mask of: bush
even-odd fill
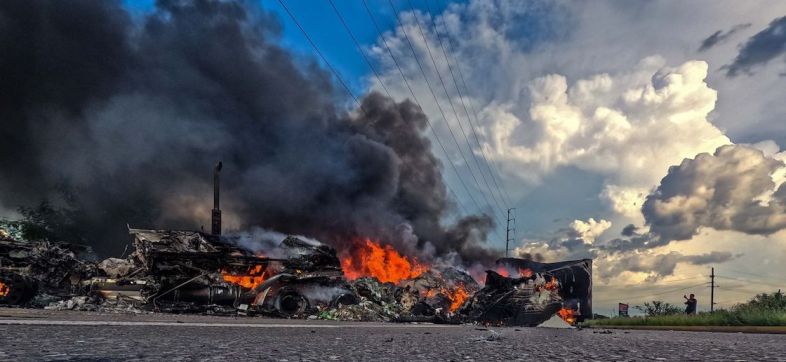
[[[764,293],[756,295],[753,299],[748,302],[736,306],[732,309],[741,312],[748,311],[758,311],[763,310],[782,311],[786,311],[786,297],[780,290],[771,294]]]
[[[646,316],[653,316],[674,315],[678,314],[683,313],[683,309],[673,304],[661,301],[645,302],[643,307],[641,306],[636,306],[635,308],[645,313]]]

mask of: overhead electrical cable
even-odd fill
[[[498,208],[500,213],[504,214],[505,210],[494,196],[493,192],[483,172],[477,157],[472,150],[472,146],[465,131],[453,101],[433,55],[429,42],[421,25],[421,21],[418,18],[418,13],[410,0],[407,1],[410,7],[417,27],[425,46],[430,59],[441,85],[457,123],[467,145],[470,154],[474,160],[478,171],[483,179],[487,189],[491,195],[494,202]],[[485,194],[483,189],[473,171],[471,166],[468,162],[466,166],[487,203],[492,206]],[[463,157],[463,152],[457,142],[457,146]],[[450,128],[450,123],[445,118],[446,125]],[[466,158],[463,159],[467,162]]]
[[[639,298],[643,298],[662,295],[679,291],[688,290],[686,289],[695,288],[701,286],[707,285],[710,283],[708,282],[698,284],[694,285],[671,289],[656,293],[638,295],[630,296],[626,296],[619,298],[601,300],[597,300],[594,302],[605,302],[619,300],[623,299],[628,300],[634,300]]]
[[[467,107],[467,103],[471,104],[469,100],[465,100],[454,73],[453,68],[450,63],[450,58],[449,54],[452,52],[449,39],[448,42],[448,49],[445,48],[443,39],[438,29],[437,23],[430,6],[428,0],[425,1],[428,14],[431,19],[434,26],[435,33],[438,38],[455,86],[463,107],[467,116],[469,127],[473,134],[477,145],[481,152],[481,155],[484,160],[488,172],[502,201],[506,208],[510,208],[509,200],[510,198],[507,191],[503,192],[504,188],[497,182],[497,177],[492,169],[492,165],[487,156],[484,148],[481,143],[475,127],[472,123],[471,117]],[[463,74],[458,59],[454,59],[457,71],[466,89]],[[448,34],[446,25],[443,20],[443,27],[445,30],[445,34]],[[479,123],[477,119],[477,113],[475,112],[476,123]],[[500,173],[497,168],[497,173]]]
[[[388,0],[388,3],[393,11],[397,21],[401,29],[407,43],[411,51],[420,71],[423,76],[428,89],[431,94],[440,113],[448,126],[449,133],[451,134],[452,138],[458,149],[459,153],[464,161],[469,167],[469,163],[466,158],[452,129],[447,122],[447,117],[429,80],[423,66],[418,57],[411,40],[408,35],[399,15],[399,13],[392,0]],[[479,183],[470,169],[470,173],[479,187]],[[501,224],[498,214],[495,218],[500,226]],[[487,199],[487,206],[493,210],[493,208]],[[485,194],[481,193],[485,200]],[[459,180],[463,180],[459,175]]]
[[[383,89],[389,98],[393,98],[382,80],[378,72],[368,57],[363,50],[363,48],[357,39],[354,35],[346,22],[344,18],[339,11],[332,0],[328,0],[335,14],[336,14],[342,25],[351,38],[365,62],[373,73],[380,85]]]
[[[400,64],[387,41],[381,28],[377,22],[366,0],[362,0],[365,9],[374,27],[386,50],[394,64],[413,100],[422,111],[424,109],[402,69]],[[443,152],[448,163],[463,187],[467,195],[478,209],[482,209],[477,201],[473,196],[454,164],[450,159],[450,156],[430,120],[426,117],[427,124],[432,134]],[[451,191],[459,204],[459,206],[463,208],[455,192]],[[497,237],[501,239],[500,235],[494,227],[493,232]]]
[[[286,5],[283,0],[277,0],[281,6],[304,35],[306,39],[317,54],[336,77],[337,79],[351,97],[355,102],[360,110],[365,114],[365,110],[359,100],[354,94],[337,71],[324,56],[317,46]]]

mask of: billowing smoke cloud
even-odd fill
[[[733,35],[738,32],[748,28],[753,24],[747,23],[744,24],[739,24],[734,26],[727,31],[719,30],[712,34],[708,37],[703,40],[698,50],[700,52],[706,51],[713,47],[726,41]]]
[[[753,36],[742,46],[733,62],[725,67],[727,76],[733,77],[741,73],[745,73],[750,74],[755,67],[763,65],[776,58],[786,53],[786,16],[774,20],[763,30]]]
[[[489,255],[482,244],[492,222],[485,215],[460,219],[454,229],[441,224],[452,208],[443,185],[440,162],[432,155],[430,141],[422,134],[427,121],[421,110],[409,101],[396,102],[373,93],[363,99],[363,112],[344,114],[336,105],[345,101],[333,87],[330,76],[312,60],[298,58],[274,44],[280,28],[275,20],[260,8],[240,1],[195,0],[191,1],[159,0],[153,12],[134,21],[117,1],[74,1],[64,2],[36,1],[5,1],[0,4],[0,77],[4,83],[0,98],[0,197],[5,205],[27,205],[68,192],[68,202],[85,236],[100,253],[113,253],[123,249],[126,222],[138,227],[196,228],[209,222],[212,164],[224,160],[222,186],[225,226],[238,229],[256,226],[285,233],[301,234],[340,246],[354,236],[368,236],[423,251],[456,252],[466,260]]]
[[[719,230],[733,230],[749,234],[767,235],[786,228],[786,187],[776,183],[777,174],[783,171],[784,162],[767,156],[759,149],[742,145],[728,145],[718,148],[713,154],[703,153],[692,159],[686,159],[678,166],[671,167],[654,193],[648,196],[642,210],[652,233],[656,234],[663,240],[687,240],[697,234],[702,227],[709,227]]]

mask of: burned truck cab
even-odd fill
[[[344,304],[351,300],[349,289],[345,282],[335,250],[328,246],[290,236],[286,238],[272,251],[277,257],[273,258],[241,246],[233,236],[222,236],[192,231],[129,229],[134,251],[125,259],[109,258],[97,266],[104,275],[87,281],[87,286],[95,293],[110,301],[124,301],[159,311],[233,314],[240,312],[246,314],[263,313],[288,317],[303,314],[310,306],[332,303],[334,298],[342,298]]]

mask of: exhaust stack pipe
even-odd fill
[[[222,162],[218,162],[214,170],[214,206],[212,210],[211,225],[211,233],[214,235],[221,235],[221,228],[222,224],[221,221],[220,198],[220,172],[222,168]]]

